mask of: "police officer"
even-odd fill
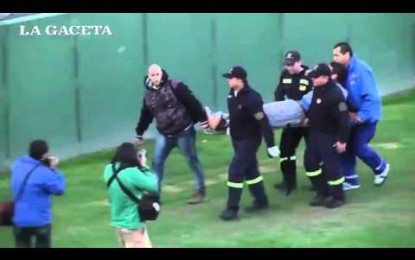
[[[302,64],[300,53],[297,51],[288,51],[285,55],[285,67],[280,76],[279,83],[274,93],[275,101],[282,101],[287,98],[299,101],[305,95],[312,90],[312,83],[310,79],[306,74],[308,67]],[[302,137],[304,137],[306,144],[308,137],[308,128],[302,127],[292,128],[288,127],[282,130],[280,141],[281,156],[280,157],[280,167],[283,177],[283,181],[274,185],[275,188],[281,190],[286,190],[287,196],[297,186],[296,175],[296,150]]]
[[[247,79],[247,73],[244,68],[237,66],[231,69],[228,73],[222,75],[228,79],[228,83],[231,88],[228,97],[229,124],[231,141],[234,149],[234,156],[229,167],[227,187],[228,185],[228,197],[226,209],[221,213],[220,218],[223,220],[232,220],[237,218],[237,214],[239,210],[239,203],[241,198],[244,179],[255,199],[253,205],[247,209],[247,212],[253,212],[268,208],[268,202],[263,183],[263,178],[259,173],[256,155],[261,143],[263,135],[268,148],[267,150],[269,157],[278,157],[279,153],[279,148],[275,145],[274,140],[273,131],[263,110],[263,101],[261,95],[249,86]]]
[[[330,67],[326,64],[321,64],[317,65],[309,74],[313,81],[314,88],[312,102],[307,115],[309,119],[310,136],[309,143],[306,149],[304,159],[304,164],[307,176],[309,177],[317,193],[309,205],[316,206],[324,206],[328,208],[334,208],[343,205],[345,201],[345,196],[342,187],[344,180],[340,167],[340,157],[339,153],[345,152],[349,129],[349,116],[347,107],[344,96],[336,84],[330,77],[332,73]]]

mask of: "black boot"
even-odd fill
[[[220,215],[219,217],[223,220],[226,221],[234,220],[238,218],[238,215],[236,211],[234,210],[229,209],[225,209]]]
[[[252,205],[246,208],[245,207],[245,212],[248,213],[253,213],[265,210],[269,208],[269,204],[267,200],[264,202],[259,202],[255,200]]]

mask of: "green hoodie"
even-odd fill
[[[137,204],[130,199],[121,189],[116,179],[115,178],[108,189],[111,211],[111,225],[116,228],[135,229],[139,229],[143,227],[143,224],[140,219],[137,208]],[[157,178],[152,172],[148,171],[142,172],[136,167],[130,167],[124,169],[118,173],[118,177],[123,184],[140,200],[144,191],[149,192],[157,192],[158,190]],[[103,176],[106,184],[113,174],[112,164],[109,164],[105,167]]]

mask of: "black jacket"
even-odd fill
[[[197,98],[193,94],[186,84],[179,82],[175,88],[172,89],[174,93],[179,102],[181,102],[192,119],[193,123],[202,122],[207,122],[207,117],[204,108]],[[153,119],[156,115],[153,115],[143,99],[143,102],[139,121],[135,130],[138,136],[142,136],[145,131],[147,130]],[[165,70],[163,70],[162,82],[160,88],[164,88],[168,83],[169,85],[171,80]],[[159,91],[152,89],[147,84],[148,78],[147,75],[144,79],[144,84],[146,88],[146,91]]]
[[[263,110],[263,100],[260,94],[254,90],[247,84],[238,92],[236,97],[233,89],[230,90],[228,97],[229,125],[231,138],[237,140],[255,138],[260,140],[263,135],[268,148],[275,146],[273,131],[270,125],[267,117]]]
[[[312,80],[304,74],[309,67],[302,65],[303,69],[300,73],[292,75],[286,70],[283,70],[280,76],[277,88],[275,89],[274,94],[275,101],[283,101],[286,97],[287,99],[300,100],[306,94],[312,90]]]
[[[324,133],[335,137],[339,141],[343,143],[347,141],[350,127],[349,121],[350,122],[348,110],[345,99],[341,91],[331,79],[326,85],[318,87],[314,87],[312,102],[309,110],[307,114],[309,121],[310,131],[311,135],[314,133]]]

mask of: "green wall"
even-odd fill
[[[53,153],[66,157],[112,146],[124,141],[132,140],[139,115],[143,94],[142,82],[148,65],[155,63],[162,65],[171,76],[187,83],[199,99],[205,104],[217,109],[226,110],[226,98],[229,88],[221,75],[234,65],[242,65],[248,70],[249,80],[253,86],[260,91],[266,101],[271,101],[278,76],[281,71],[284,51],[297,48],[302,54],[304,63],[313,67],[316,63],[331,61],[332,47],[336,42],[346,40],[351,42],[356,54],[374,69],[382,93],[386,94],[415,86],[415,14],[407,14],[207,14],[177,13],[173,14],[151,13],[146,14],[68,14],[36,19],[30,21],[0,22],[0,161],[4,163],[25,153],[29,142],[37,138],[44,138],[50,142]],[[45,35],[27,37],[19,36],[19,25],[43,27],[50,24],[59,25],[110,25],[113,36],[92,36],[54,37]],[[155,130],[153,125],[147,135],[151,137]]]

